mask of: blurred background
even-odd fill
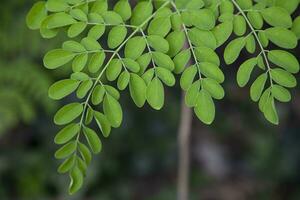
[[[78,195],[70,197],[67,193],[68,177],[59,175],[56,170],[59,163],[53,156],[56,149],[53,139],[58,129],[52,124],[52,117],[61,102],[54,102],[47,97],[48,86],[56,80],[67,77],[68,67],[55,71],[48,71],[42,67],[42,57],[46,51],[59,46],[63,36],[49,41],[41,39],[38,32],[29,31],[25,25],[25,14],[33,4],[34,0],[1,0],[0,13],[0,175],[0,200],[136,200],[176,200],[176,194],[178,159],[177,135],[180,116],[180,88],[168,89],[165,108],[159,112],[154,111],[147,106],[138,110],[127,95],[123,95],[122,100],[125,115],[122,127],[113,131],[111,138],[103,140],[104,148],[101,155],[96,156],[90,168],[85,185]],[[293,90],[293,101],[289,104],[277,104],[281,120],[280,126],[276,127],[267,123],[254,103],[250,101],[248,89],[238,89],[235,79],[238,63],[236,65],[224,66],[223,70],[227,75],[225,86],[227,93],[226,99],[217,103],[217,117],[213,126],[205,126],[194,118],[192,127],[190,187],[190,200],[300,200],[300,95],[299,88]],[[239,63],[247,58],[247,54],[243,51]],[[299,55],[299,48],[292,53]],[[222,55],[223,49],[218,51]]]

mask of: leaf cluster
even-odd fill
[[[109,137],[112,128],[117,128],[122,124],[123,112],[119,100],[121,91],[128,90],[133,101],[137,107],[143,107],[147,102],[153,109],[160,110],[165,102],[165,88],[174,86],[176,82],[176,74],[180,75],[180,86],[186,93],[185,99],[186,105],[194,109],[196,115],[204,124],[211,124],[215,117],[215,101],[223,99],[225,94],[222,84],[225,78],[216,49],[225,44],[233,33],[238,37],[227,44],[224,54],[225,62],[229,65],[234,63],[244,48],[251,54],[257,55],[240,65],[237,76],[238,85],[242,87],[248,83],[256,65],[262,71],[251,87],[251,99],[258,102],[260,109],[268,120],[277,125],[278,119],[274,101],[290,102],[291,96],[287,88],[296,87],[296,80],[293,75],[299,71],[299,65],[297,59],[285,49],[291,49],[297,46],[299,35],[299,17],[293,23],[291,15],[298,6],[299,1],[267,0],[254,1],[250,0],[176,0],[140,1],[134,7],[126,0],[120,0],[112,7],[108,6],[108,0],[50,0],[37,2],[28,13],[27,24],[30,29],[39,30],[43,38],[52,38],[63,32],[70,38],[62,44],[60,48],[49,51],[44,58],[44,64],[46,68],[53,70],[68,64],[73,71],[68,78],[54,83],[49,90],[49,95],[52,99],[59,100],[75,93],[78,100],[60,108],[54,118],[55,125],[64,126],[55,138],[55,143],[63,146],[55,153],[55,158],[64,160],[58,169],[59,173],[69,173],[71,180],[69,191],[72,195],[81,188],[87,168],[91,161],[92,155],[101,152],[102,144],[100,136],[91,127],[94,121],[97,125],[104,138]],[[270,42],[282,49],[275,50],[267,50]],[[267,79],[270,79],[270,86],[266,88]]]
[[[51,112],[56,109],[56,104],[49,99],[46,91],[51,84],[51,79],[35,65],[25,60],[21,59],[10,63],[0,62],[0,113],[1,118],[0,125],[0,134],[4,133],[8,130],[14,127],[20,123],[28,124],[33,122],[36,118],[37,108],[43,108],[43,110],[47,112]],[[24,74],[28,74],[25,77]],[[32,80],[35,80],[33,84]]]

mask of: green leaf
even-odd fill
[[[114,7],[114,11],[120,15],[122,17],[123,21],[127,21],[131,17],[132,13],[130,4],[129,4],[128,0],[119,0],[115,5]]]
[[[118,13],[111,11],[107,11],[103,13],[100,14],[102,15],[104,20],[106,24],[115,25],[117,25],[123,23],[123,19],[122,18]]]
[[[234,63],[240,54],[241,50],[244,48],[245,44],[245,39],[244,37],[240,37],[230,42],[226,47],[224,53],[224,58],[227,65]]]
[[[67,2],[59,0],[48,0],[46,4],[46,7],[48,11],[53,12],[61,12],[67,10],[69,8],[69,4],[68,6]]]
[[[192,66],[187,68],[186,69],[183,73],[180,80],[180,85],[182,89],[186,91],[192,84],[197,72],[197,68],[196,66]]]
[[[91,161],[92,157],[91,153],[87,146],[84,144],[79,142],[79,147],[80,153],[87,165],[89,165]]]
[[[199,80],[195,82],[190,86],[186,93],[185,98],[185,102],[188,107],[193,107],[197,105],[197,101],[199,94],[200,89],[200,85],[201,85]]]
[[[80,170],[84,177],[85,176],[86,176],[87,165],[86,164],[84,160],[78,156],[77,157],[77,166]]]
[[[247,16],[252,26],[256,29],[261,29],[263,26],[263,22],[264,24],[263,18],[260,13],[261,12],[255,11],[250,11],[252,12],[249,12],[248,11]]]
[[[265,30],[266,34],[270,41],[271,41],[278,46],[287,49],[292,49],[296,47],[298,43],[296,35],[291,31],[287,29],[280,27],[273,27],[275,28],[270,28]]]
[[[71,195],[75,193],[82,187],[83,181],[83,176],[81,171],[78,167],[74,167],[71,172],[70,174],[71,182],[69,188],[69,192]]]
[[[89,75],[85,74],[87,73],[80,72],[76,72],[71,74],[71,79],[74,80],[81,81],[85,81],[90,79]]]
[[[74,52],[78,53],[81,52],[85,52],[86,50],[83,45],[75,41],[70,40],[65,42],[64,42],[62,46],[63,48],[63,50]]]
[[[210,124],[214,121],[215,115],[215,106],[211,96],[210,95],[207,91],[203,90],[202,89],[199,93],[197,100],[197,104],[195,108],[194,109],[195,112],[197,117],[204,123],[209,125]]]
[[[267,69],[266,68],[264,61],[265,63],[263,56],[262,57],[261,55],[257,57],[257,63],[258,67],[262,69],[263,70]]]
[[[247,29],[246,22],[243,16],[238,15],[234,17],[233,25],[234,27],[234,32],[237,36],[241,36],[245,34]]]
[[[72,60],[75,56],[75,54],[69,51],[68,51],[61,49],[54,49],[47,53],[44,58],[44,64],[46,68],[51,69],[55,69],[61,66],[66,64]]]
[[[104,99],[103,106],[104,113],[105,115],[109,121],[112,127],[116,128],[120,126],[122,121],[123,115],[122,109],[118,101],[111,96],[112,95],[107,94]]]
[[[199,63],[200,62],[209,62],[214,64],[218,66],[220,66],[220,61],[218,56],[215,51],[209,48],[205,47],[198,47],[194,49],[196,50],[195,51],[196,57]]]
[[[270,97],[271,95],[271,88],[269,88],[265,90],[262,94],[259,100],[259,108],[261,112],[264,112],[264,108],[266,103]]]
[[[96,40],[100,39],[101,37],[105,32],[105,25],[97,25],[95,26],[94,26],[90,29],[88,33],[88,37],[92,38]]]
[[[221,23],[226,22],[233,22],[234,18],[234,15],[231,13],[226,13],[221,15],[220,15],[218,19],[218,21],[223,22]]]
[[[148,41],[150,47],[151,47],[156,51],[162,52],[163,53],[167,53],[169,50],[169,45],[168,41],[163,38],[163,37],[156,35],[151,35],[147,37],[147,41]]]
[[[290,88],[296,87],[297,83],[297,81],[295,77],[290,73],[282,69],[278,68],[274,69],[272,69],[271,72],[272,79],[277,83],[282,86]]]
[[[67,96],[73,92],[77,89],[80,83],[80,82],[76,80],[66,79],[64,80],[62,80],[55,83],[50,87],[48,93],[49,97],[55,100],[59,100]]]
[[[259,39],[261,43],[263,46],[263,47],[267,47],[269,44],[269,40],[267,36],[266,32],[264,32],[260,31],[258,34]]]
[[[109,137],[111,130],[111,126],[106,116],[99,112],[95,112],[94,115],[96,121],[104,137]]]
[[[146,53],[141,56],[137,59],[135,60],[139,63],[140,67],[140,72],[138,73],[143,74],[150,64],[151,60],[152,60],[152,56],[151,53],[147,52],[149,53]]]
[[[40,1],[34,4],[34,5],[29,12],[26,17],[26,21],[27,25],[30,29],[35,30],[40,28],[43,21],[47,16],[47,12],[45,8],[45,3],[44,1]]]
[[[176,0],[175,3],[176,3],[176,7],[179,9],[197,9],[201,8],[205,5],[203,1],[201,0]]]
[[[233,29],[233,25],[232,22],[223,22],[212,29],[212,33],[213,33],[215,37],[217,42],[217,46],[215,47],[218,47],[225,43],[228,39],[232,33]]]
[[[103,86],[101,85],[97,85],[94,89],[92,95],[91,102],[92,100],[93,105],[97,105],[101,103],[103,100],[105,94],[105,90]]]
[[[108,5],[107,0],[96,0],[91,8],[91,13],[96,13],[101,14],[106,11],[108,10]]]
[[[223,73],[219,67],[212,63],[206,62],[201,62],[200,64],[199,62],[199,67],[202,74],[209,78],[215,79],[216,81],[220,83],[224,82],[225,78]]]
[[[131,23],[132,25],[137,26],[141,25],[143,22],[151,16],[153,11],[153,7],[152,3],[146,2],[148,1],[142,1],[144,2],[139,2],[134,9],[132,14]]]
[[[88,68],[91,73],[95,73],[99,71],[101,68],[105,60],[106,55],[105,54],[104,52],[98,52],[94,54],[93,55],[91,58],[89,62]]]
[[[156,67],[155,70],[156,75],[168,86],[170,87],[174,86],[176,81],[174,75],[167,69],[159,67]]]
[[[299,16],[294,20],[293,24],[292,29],[291,29],[297,37],[299,40],[300,36],[300,16]]]
[[[71,122],[81,115],[83,111],[83,105],[79,103],[72,103],[68,104],[63,107],[55,114],[54,119],[55,124],[59,125],[63,125],[67,124]]]
[[[96,154],[100,153],[102,148],[102,144],[100,139],[94,130],[93,130],[89,128],[84,126],[83,129],[84,134],[89,145],[93,153]]]
[[[208,47],[212,49],[215,49],[217,46],[217,41],[212,31],[209,31],[201,30],[197,28],[193,28],[189,30],[188,34],[189,38],[191,41],[193,45],[198,46],[204,46]],[[174,40],[173,42],[175,42]]]
[[[93,85],[93,81],[91,80],[85,80],[87,81],[83,81],[80,85],[77,91],[77,93],[76,93],[78,98],[81,99],[85,97],[92,87]]]
[[[166,54],[159,52],[154,52],[152,53],[155,64],[159,67],[161,67],[171,70],[169,71],[173,71],[175,67],[173,62],[171,58]]]
[[[222,1],[220,5],[220,11],[223,15],[225,13],[229,13],[233,14],[234,10],[234,4],[233,6],[232,2],[228,1]]]
[[[250,89],[250,93],[251,99],[255,102],[257,102],[260,98],[265,86],[265,84],[267,80],[268,76],[265,73],[261,75],[255,80]]]
[[[106,70],[106,76],[109,81],[113,81],[117,79],[117,78],[121,72],[122,68],[122,64],[121,60],[117,59],[113,59],[109,64]]]
[[[299,71],[299,63],[296,57],[290,53],[286,51],[280,50],[273,50],[268,53],[268,59],[276,65],[285,69],[291,73],[298,73]]]
[[[253,4],[252,0],[236,0],[237,4],[242,8],[240,9],[246,10],[251,8]]]
[[[146,84],[147,85],[150,83],[154,76],[155,71],[154,70],[152,67],[151,69],[147,70],[142,76],[142,77]]]
[[[202,85],[205,90],[209,92],[212,97],[219,100],[224,98],[225,94],[224,90],[220,84],[218,82],[213,79],[209,78],[206,78],[202,80]]]
[[[70,15],[63,12],[59,12],[61,13],[52,14],[54,15],[49,19],[48,23],[48,27],[47,28],[51,29],[58,28],[70,25],[76,23],[77,21],[71,16]]]
[[[158,35],[164,37],[168,34],[171,29],[171,24],[170,17],[158,17],[154,19],[150,22],[148,29],[148,34],[151,35]]]
[[[87,38],[83,38],[81,41],[81,44],[89,51],[94,51],[102,49],[101,45],[98,42],[98,41],[93,38],[85,37]]]
[[[171,21],[172,29],[177,31],[181,30],[182,25],[183,23],[182,24],[182,19],[180,14],[173,14],[171,17]]]
[[[292,19],[289,13],[284,9],[280,7],[277,7],[273,6],[275,7],[270,7],[263,10],[262,11],[261,13],[265,21],[272,26],[279,27],[290,28],[292,25]]]
[[[164,89],[163,85],[160,80],[156,77],[148,84],[147,89],[146,95],[147,101],[151,107],[155,109],[155,110],[159,110],[163,107],[164,103]]]
[[[188,15],[183,15],[183,21],[186,22],[187,20],[191,22],[191,24],[203,30],[210,30],[214,28],[215,26],[215,21],[216,21],[214,13],[209,9],[202,9],[200,10],[195,10],[188,12],[187,11]]]
[[[132,73],[130,76],[130,81],[129,86],[130,90],[130,94],[134,102],[139,108],[143,106],[145,104],[146,98],[146,89],[147,87],[144,81],[141,77],[137,75]]]
[[[89,23],[94,24],[105,24],[103,17],[99,14],[95,13],[91,13],[88,15],[88,19]]]
[[[118,79],[117,85],[119,90],[123,90],[128,86],[130,79],[130,73],[127,71],[125,71],[121,73]]]
[[[94,110],[90,107],[88,107],[87,110],[85,118],[85,124],[88,125],[92,122],[94,115]]]
[[[119,46],[124,40],[127,34],[127,28],[123,26],[117,26],[113,27],[109,33],[108,38],[108,47],[112,49],[113,49]]]
[[[66,173],[71,170],[74,165],[75,161],[76,156],[75,158],[75,156],[72,156],[68,158],[59,166],[58,171],[58,172],[62,174],[65,173]]]
[[[50,19],[53,15],[54,14],[47,16],[42,22],[39,28],[40,28],[40,33],[43,38],[49,39],[54,37],[58,35],[59,29],[48,29],[48,23]],[[28,26],[30,26],[29,24]]]
[[[256,48],[256,41],[254,36],[252,35],[251,35],[247,37],[246,42],[246,49],[250,54],[251,52],[251,54],[255,52]]]
[[[134,37],[128,40],[127,44],[126,42],[124,53],[126,58],[130,58],[134,60],[141,56],[144,51],[146,47],[146,43],[144,38],[139,36],[135,37]]]
[[[244,87],[249,81],[251,74],[254,68],[257,64],[257,58],[253,58],[246,60],[240,67],[237,74],[237,82],[240,87]]]
[[[173,61],[175,66],[174,73],[178,74],[182,73],[186,66],[189,62],[191,58],[191,51],[188,49],[182,51],[174,57]]]
[[[75,23],[70,26],[68,30],[68,37],[72,38],[76,37],[82,33],[85,29],[87,26],[88,25],[84,22],[77,22],[79,23]]]
[[[75,57],[75,59],[73,61],[72,66],[72,70],[75,72],[79,72],[83,70],[87,63],[88,59],[88,54],[86,53],[82,54],[81,54]]]
[[[73,153],[75,152],[77,145],[76,141],[72,141],[66,144],[55,152],[55,158],[58,159],[63,159],[68,157]]]
[[[204,7],[205,3],[204,4],[203,0],[191,0],[186,2],[188,3],[186,4],[185,8],[190,9],[199,9],[203,7]]]
[[[84,21],[84,22],[88,21],[87,15],[80,9],[76,8],[78,9],[73,9],[70,11],[70,15],[75,19],[79,20],[80,21]]]
[[[111,96],[117,100],[121,99],[120,98],[120,94],[118,90],[113,87],[109,85],[104,85],[106,92],[111,95]]]
[[[297,0],[288,0],[290,1],[282,0],[276,0],[275,3],[275,5],[281,7],[285,9],[291,14],[296,10],[299,4],[299,1]]]
[[[179,53],[180,51],[184,46],[186,40],[184,32],[180,31],[173,31],[167,36],[166,40],[167,40],[169,44],[169,48],[168,55],[171,57],[173,57]]]
[[[279,123],[278,115],[275,107],[274,99],[273,97],[269,97],[265,103],[263,112],[265,117],[266,117],[267,120],[276,125],[280,124]]]
[[[126,68],[135,73],[138,73],[140,71],[140,67],[138,63],[132,59],[128,58],[126,58],[122,60]]]
[[[56,144],[64,144],[68,142],[78,134],[80,130],[80,128],[79,124],[77,124],[73,123],[69,125],[64,128],[60,131],[59,132],[56,136],[54,140]]]
[[[271,90],[273,97],[279,101],[283,102],[287,102],[291,101],[291,95],[289,91],[285,88],[279,85],[273,85],[273,88],[272,86]]]

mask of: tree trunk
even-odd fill
[[[190,168],[189,170],[190,164],[190,139],[192,120],[192,110],[185,105],[184,97],[186,93],[182,93],[181,112],[181,118],[179,127],[178,138],[179,151],[178,164],[178,191],[177,189],[178,195],[178,200],[188,200],[189,198],[189,174]]]

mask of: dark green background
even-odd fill
[[[89,170],[86,183],[80,193],[72,197],[67,196],[68,178],[55,172],[59,162],[52,156],[57,147],[52,142],[57,129],[52,122],[52,117],[60,102],[54,102],[47,98],[47,88],[53,81],[67,77],[68,67],[51,73],[42,67],[42,56],[49,49],[58,47],[63,37],[52,40],[42,40],[37,32],[29,31],[25,25],[25,14],[33,4],[34,0],[10,0],[1,2],[0,11],[0,146],[0,200],[65,200],[69,199],[94,200],[176,200],[177,146],[177,131],[180,115],[180,87],[167,90],[165,107],[160,113],[152,110],[147,106],[139,110],[134,106],[128,95],[123,94],[122,103],[125,115],[122,127],[113,131],[111,137],[103,141],[104,147],[102,154],[95,158]],[[227,76],[225,87],[227,92],[225,100],[217,103],[217,115],[214,125],[207,127],[194,118],[191,148],[191,199],[200,200],[300,200],[300,98],[299,87],[293,91],[293,100],[291,104],[278,104],[281,121],[280,126],[276,127],[267,123],[258,110],[257,105],[250,101],[248,89],[240,89],[235,82],[235,75],[239,64],[222,67]],[[20,96],[21,102],[14,101],[7,94]],[[247,54],[242,52],[239,63],[247,58]],[[22,110],[20,104],[27,108]],[[299,55],[297,48],[294,53]],[[218,51],[222,55],[223,49]]]

